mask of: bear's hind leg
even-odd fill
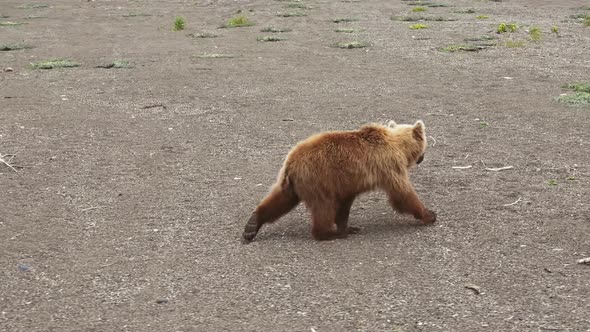
[[[251,242],[257,234],[262,225],[266,223],[272,223],[296,207],[300,201],[299,198],[290,185],[284,185],[282,188],[277,186],[267,195],[252,214],[245,226],[243,234],[243,237],[246,242]]]
[[[339,233],[336,228],[336,220],[339,204],[335,201],[331,201],[327,202],[315,202],[309,205],[309,207],[312,217],[312,235],[316,240],[321,241],[332,240],[338,238],[342,238],[346,237],[347,233]]]

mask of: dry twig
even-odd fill
[[[432,136],[428,136],[429,139],[430,137],[433,141],[432,147],[434,147],[436,144],[436,139]]]
[[[503,206],[510,206],[514,205],[518,203],[522,200],[522,197],[519,197],[515,202],[507,204],[503,204]]]
[[[452,166],[453,169],[467,169],[472,168],[472,165],[467,165],[469,166]]]
[[[515,168],[512,166],[507,166],[496,168],[488,168],[484,162],[483,163],[483,159],[481,162],[483,165],[485,169],[485,170],[490,171],[495,171],[493,172],[501,171]]]
[[[0,152],[0,162],[4,164],[14,171],[15,172],[19,172],[13,167],[19,167],[15,165],[12,165],[12,161],[15,155],[16,154],[8,154],[2,155]],[[10,157],[10,159],[6,160],[4,158],[6,157]]]

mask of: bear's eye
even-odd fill
[[[419,164],[424,160],[424,154],[422,154],[418,159],[416,163]]]

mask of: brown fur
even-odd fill
[[[420,120],[413,125],[396,124],[391,120],[388,125],[370,124],[353,131],[343,131],[327,132],[314,135],[296,145],[288,154],[280,171],[276,182],[267,195],[252,214],[244,229],[243,237],[248,242],[252,241],[263,224],[273,222],[293,209],[301,200],[305,203],[312,215],[312,235],[317,240],[327,240],[346,237],[350,233],[355,233],[359,229],[348,226],[349,211],[356,196],[365,192],[380,189],[387,193],[390,203],[398,212],[410,214],[426,223],[433,223],[436,219],[436,214],[423,206],[410,181],[408,171],[414,165],[422,161],[427,145],[424,124]]]

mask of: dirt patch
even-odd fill
[[[53,1],[40,2],[49,6],[16,8],[30,3],[0,0],[1,22],[22,22],[26,16],[44,16],[17,26],[0,26],[0,45],[29,44],[32,48],[0,53],[0,157],[0,175],[0,326],[7,331],[584,331],[590,327],[586,308],[590,307],[589,266],[577,262],[590,256],[589,106],[563,104],[554,98],[581,92],[561,87],[588,80],[589,28],[584,25],[585,1],[471,1],[420,1],[409,7],[406,1],[124,1]],[[424,161],[410,174],[420,196],[439,216],[436,224],[427,228],[392,211],[382,193],[367,194],[353,203],[350,224],[362,231],[342,241],[314,242],[309,233],[309,215],[302,206],[261,231],[253,243],[243,246],[239,238],[249,215],[271,185],[289,148],[314,132],[355,128],[365,123],[392,119],[403,124],[423,119],[430,142]],[[263,27],[289,28],[288,39],[275,43],[257,42]],[[73,59],[79,67],[35,71],[30,64],[50,59]],[[477,52],[440,52],[445,46],[495,43]],[[369,42],[370,47],[350,50],[333,47],[337,42]],[[96,66],[111,64],[118,58],[133,64],[133,68],[107,70]],[[420,16],[455,19],[403,22],[390,17]],[[175,17],[185,18],[185,31],[172,31]],[[541,40],[532,41],[529,27],[539,27]],[[408,25],[426,23],[429,29],[411,30]],[[287,8],[287,3],[300,3],[312,8]],[[334,18],[355,18],[354,22],[333,23]],[[213,31],[217,38],[189,36]],[[500,23],[506,23],[507,33],[496,33]],[[359,29],[352,34],[335,32],[345,28]],[[276,16],[288,12],[308,14],[288,17]],[[495,40],[464,40],[485,35]],[[427,11],[410,14],[415,5]],[[237,27],[218,30],[220,24]],[[519,47],[504,46],[522,41]],[[519,25],[510,33],[511,22]]]

